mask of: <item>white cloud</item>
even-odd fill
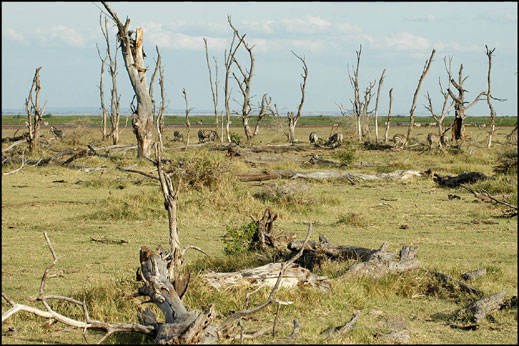
[[[145,42],[149,42],[162,48],[184,49],[193,50],[204,50],[203,38],[206,37],[208,40],[208,47],[217,50],[224,50],[227,44],[227,40],[222,38],[205,36],[184,34],[185,33],[172,32],[164,28],[163,24],[151,22],[143,25],[144,35]]]
[[[417,51],[428,50],[432,48],[432,46],[429,40],[425,38],[414,35],[408,32],[400,32],[390,37],[383,38],[382,42],[385,47],[390,48],[394,48],[398,50],[409,51]]]
[[[243,27],[245,31],[250,30],[252,30],[261,33],[267,34],[271,34],[275,33],[275,22],[272,20],[243,20],[240,22],[240,26],[244,26]]]
[[[411,17],[407,19],[408,21],[417,22],[432,22],[437,20],[437,17],[431,14],[428,14],[426,15]]]
[[[7,28],[3,36],[8,39],[20,42],[21,43],[27,43],[25,36],[21,33],[12,28]]]
[[[299,18],[281,19],[280,21],[284,26],[286,31],[293,33],[316,33],[325,31],[333,25],[329,22],[319,17],[309,16],[304,17],[306,18]]]
[[[64,25],[57,25],[44,28],[40,28],[36,30],[36,32],[40,38],[41,41],[45,43],[49,42],[53,42],[57,40],[60,40],[69,45],[77,47],[81,47],[85,45],[85,41],[81,33],[74,29],[68,27]]]
[[[441,42],[436,42],[434,45],[435,48],[440,51],[459,52],[469,53],[474,52],[476,53],[484,51],[484,47],[479,45],[473,44],[471,44],[463,45],[457,42],[451,41],[446,42],[440,41]]]

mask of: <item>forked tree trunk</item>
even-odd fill
[[[385,133],[384,138],[384,142],[387,143],[388,141],[388,134],[391,120],[392,114],[391,115],[392,101],[392,94],[393,88],[391,88],[389,92],[389,104],[388,117],[387,119]]]
[[[378,110],[380,93],[383,82],[385,77],[386,69],[384,69],[381,76],[379,80],[377,94],[375,106],[375,140],[377,144],[379,139],[378,128]]]
[[[427,60],[426,60],[424,68],[417,87],[414,94],[413,99],[412,105],[410,111],[410,123],[408,128],[407,137],[407,142],[408,144],[411,137],[411,135],[412,129],[414,125],[415,116],[414,111],[415,113],[417,99],[419,92],[420,89],[424,79],[429,70],[436,50],[434,49],[433,49],[429,59]]]
[[[32,152],[39,150],[39,146],[40,126],[43,119],[44,109],[45,111],[46,102],[42,109],[39,104],[40,82],[39,73],[42,67],[38,67],[35,72],[33,80],[29,93],[29,95],[25,102],[28,119],[27,124],[28,130],[28,134],[29,150]],[[35,95],[35,100],[33,100],[33,91]],[[32,118],[34,114],[34,120]]]
[[[152,99],[148,87],[146,79],[146,69],[144,64],[143,49],[143,32],[142,28],[137,28],[135,40],[133,40],[129,31],[130,19],[127,19],[124,25],[107,2],[102,2],[116,24],[118,28],[118,39],[122,48],[122,53],[131,84],[137,99],[137,108],[132,117],[132,124],[137,141],[137,156],[140,158],[151,158],[151,150],[153,138],[153,116]]]

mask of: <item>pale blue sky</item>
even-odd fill
[[[202,37],[208,38],[209,54],[218,60],[220,85],[224,86],[223,57],[233,35],[226,16],[231,14],[233,23],[255,46],[256,70],[251,86],[255,106],[267,92],[283,113],[296,110],[299,101],[302,66],[289,50],[305,57],[309,70],[304,113],[338,111],[337,103],[350,108],[353,94],[348,78],[348,66],[355,64],[355,51],[363,44],[360,68],[360,87],[363,91],[370,81],[378,80],[384,67],[387,71],[381,94],[380,113],[387,114],[389,89],[394,88],[393,113],[407,115],[411,106],[412,98],[425,62],[434,47],[437,52],[418,99],[417,113],[425,115],[425,93],[429,91],[437,109],[441,107],[438,78],[446,85],[446,75],[443,63],[444,56],[453,56],[453,74],[457,75],[460,63],[464,64],[465,87],[468,91],[467,100],[471,101],[478,93],[487,89],[488,60],[485,51],[485,44],[496,49],[493,57],[492,76],[493,95],[508,101],[493,103],[499,115],[517,115],[517,2],[511,2],[407,2],[139,2],[112,2],[112,6],[121,18],[130,17],[133,28],[141,25],[144,30],[144,44],[149,70],[154,68],[155,45],[159,45],[165,69],[165,87],[169,111],[182,110],[185,104],[181,93],[185,87],[194,111],[211,110],[212,102]],[[36,67],[41,66],[42,98],[48,100],[48,110],[55,108],[99,107],[99,85],[100,62],[95,46],[97,42],[102,50],[105,44],[99,26],[100,2],[2,2],[2,109],[18,109],[22,111]],[[127,107],[133,95],[120,55],[119,87],[122,107]],[[484,100],[469,110],[469,115],[488,115],[488,106]],[[232,79],[233,99],[240,100],[236,82]],[[234,110],[241,108],[236,102],[230,102]],[[219,103],[223,107],[223,89]]]

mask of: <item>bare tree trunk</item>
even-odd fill
[[[151,149],[153,137],[153,119],[151,95],[149,93],[146,77],[146,69],[144,68],[143,43],[143,32],[142,28],[137,28],[135,41],[131,37],[132,32],[129,32],[130,19],[127,19],[124,25],[119,19],[117,15],[108,4],[107,2],[102,2],[116,24],[118,28],[118,39],[121,45],[125,64],[131,84],[137,97],[137,108],[132,117],[132,125],[137,139],[138,155],[139,158],[151,158]]]
[[[100,60],[101,60],[102,64],[101,63],[100,84],[99,86],[100,92],[101,107],[102,113],[102,138],[104,141],[107,137],[107,112],[106,107],[104,101],[104,89],[103,85],[104,77],[104,68],[107,58],[108,60],[108,56],[107,56],[103,59],[101,56],[99,48],[96,43],[96,46]],[[100,24],[101,22],[101,15],[100,17]]]
[[[414,126],[415,114],[414,114],[416,107],[417,97],[423,81],[430,68],[436,50],[434,49],[433,49],[429,59],[427,60],[426,60],[424,68],[417,87],[415,91],[411,108],[410,113],[410,123],[408,128],[407,137],[407,143],[409,143],[410,138],[413,126]]]
[[[463,63],[460,66],[458,77],[458,83],[451,77],[450,82],[458,91],[458,96],[455,96],[451,89],[449,87],[447,90],[450,96],[455,103],[455,119],[452,128],[452,134],[453,140],[457,142],[465,139],[463,121],[466,117],[465,112],[476,103],[478,102],[481,96],[485,95],[485,92],[481,92],[474,100],[473,102],[466,106],[465,107],[466,102],[464,100],[464,94],[467,90],[463,89],[463,83],[468,77],[463,78]]]
[[[485,45],[486,51],[486,53],[488,57],[489,62],[488,73],[488,81],[487,102],[489,107],[490,113],[489,135],[488,140],[487,147],[490,148],[492,143],[492,138],[495,131],[495,111],[491,102],[492,97],[491,92],[491,73],[492,55],[495,50],[495,48],[491,50],[488,49],[487,45]]]
[[[161,58],[158,46],[156,46],[157,56],[156,71],[158,68],[159,74],[159,82],[161,93],[161,102],[158,114],[156,118],[156,127],[159,141],[161,150],[164,150],[163,140],[162,135],[164,132],[164,122],[165,100],[165,92],[163,80],[164,78],[163,73],[163,69],[161,63]],[[152,86],[155,75],[155,72],[150,83],[150,94],[152,94]]]
[[[112,84],[111,93],[111,108],[110,119],[112,127],[111,134],[113,144],[117,145],[119,141],[119,128],[120,106],[120,96],[118,95],[117,84],[117,54],[119,47],[116,43],[115,48],[115,52],[112,56],[110,42],[108,31],[108,20],[105,16],[104,27],[100,19],[100,27],[106,42],[106,50],[109,61],[110,72]]]
[[[230,134],[230,122],[231,124],[230,115],[230,108],[229,104],[230,96],[229,83],[230,71],[232,64],[234,60],[234,56],[237,50],[242,42],[243,38],[238,36],[237,31],[233,30],[233,36],[229,50],[229,54],[227,54],[227,49],[224,53],[225,66],[226,70],[224,90],[225,96],[224,96],[226,116],[226,132],[227,140],[230,144],[231,141]],[[240,41],[234,47],[237,35]],[[231,18],[232,17],[228,16],[229,23],[231,23]]]
[[[249,46],[244,40],[245,35],[240,36],[238,31],[232,24],[231,19],[232,18],[228,17],[228,21],[236,36],[240,38],[240,42],[242,42],[249,55],[250,60],[250,64],[249,69],[244,70],[241,66],[233,54],[232,60],[238,68],[244,81],[240,81],[238,77],[233,72],[233,77],[234,77],[239,87],[243,97],[242,110],[241,114],[242,118],[242,123],[247,141],[249,141],[253,138],[253,134],[250,128],[249,122],[250,114],[252,110],[250,102],[250,92],[252,77],[254,76],[255,58],[252,52],[253,46]]]
[[[39,150],[39,146],[40,126],[42,121],[45,108],[47,103],[46,102],[42,109],[39,104],[39,95],[41,87],[40,82],[39,74],[42,67],[35,68],[36,69],[32,84],[29,93],[29,95],[25,102],[28,119],[27,123],[28,131],[28,135],[29,149],[32,153]],[[35,102],[33,99],[33,92],[35,95]],[[34,113],[34,120],[32,118]]]
[[[372,95],[372,90],[375,85],[375,82],[373,83],[370,82],[369,86],[366,89],[364,95],[364,101],[361,105],[361,115],[365,122],[363,129],[361,125],[362,136],[367,136],[369,132],[369,112],[368,108],[372,98],[373,94]]]
[[[294,143],[295,139],[295,129],[297,122],[300,117],[305,98],[305,91],[308,74],[308,70],[304,56],[303,58],[302,58],[292,51],[292,52],[303,64],[303,74],[301,75],[303,78],[303,83],[300,84],[301,96],[300,105],[299,103],[297,114],[295,115],[291,112],[287,113],[289,129],[289,134],[288,139],[290,143]]]
[[[187,150],[189,143],[190,127],[189,114],[191,109],[189,107],[187,94],[184,88],[183,90],[183,96],[185,100],[186,106],[185,115],[186,113],[186,130],[185,145],[184,150]]]
[[[384,69],[381,76],[379,80],[377,92],[376,102],[375,109],[375,140],[377,144],[379,139],[378,132],[378,110],[380,93],[383,82],[385,77],[386,69]]]
[[[218,134],[219,127],[218,126],[218,66],[216,58],[213,55],[213,59],[215,64],[215,74],[214,89],[213,86],[211,66],[209,60],[207,43],[207,39],[203,38],[205,46],[206,56],[206,60],[208,68],[209,74],[209,78],[212,96],[214,108],[215,124],[215,130]],[[223,133],[220,138],[220,142],[223,143]]]
[[[388,117],[387,119],[385,132],[384,139],[384,143],[387,143],[388,141],[388,133],[390,125],[391,119],[392,113],[391,115],[392,101],[392,96],[393,88],[391,88],[389,92],[389,104]]]
[[[356,118],[357,130],[359,144],[362,140],[362,135],[360,118],[361,114],[361,107],[359,87],[358,76],[359,72],[360,58],[362,49],[362,45],[360,45],[359,51],[356,51],[357,60],[357,64],[354,73],[353,78],[350,73],[350,82],[354,90],[354,94],[353,111]]]

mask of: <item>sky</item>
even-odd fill
[[[162,57],[167,107],[166,113],[181,112],[186,108],[181,90],[186,90],[192,112],[211,112],[213,106],[203,38],[207,38],[210,60],[214,56],[218,63],[220,90],[219,110],[223,110],[224,52],[229,47],[233,35],[226,16],[231,16],[232,22],[250,45],[254,45],[255,72],[251,82],[252,105],[257,108],[264,93],[268,93],[281,115],[297,110],[300,101],[303,66],[291,51],[304,58],[308,67],[308,77],[303,114],[328,114],[339,111],[338,104],[350,110],[353,93],[348,74],[356,63],[356,52],[362,44],[358,83],[362,93],[370,82],[377,81],[385,68],[386,74],[381,90],[379,114],[386,115],[389,107],[389,89],[393,88],[392,114],[408,115],[419,79],[432,49],[436,49],[435,58],[420,90],[416,110],[416,115],[430,115],[424,106],[426,92],[430,93],[435,111],[439,112],[443,101],[438,81],[446,88],[448,80],[443,58],[452,57],[452,73],[457,78],[461,63],[465,80],[466,100],[470,102],[482,91],[487,91],[488,58],[485,52],[485,45],[495,50],[492,60],[492,95],[506,102],[492,101],[497,115],[517,115],[517,2],[292,2],[110,2],[120,19],[131,18],[131,28],[142,27],[144,32],[145,64],[153,72],[156,57],[155,46],[159,48]],[[99,85],[101,61],[96,50],[96,43],[103,53],[106,45],[99,26],[99,18],[103,5],[99,2],[2,2],[2,110],[23,112],[36,67],[41,66],[41,98],[48,101],[47,111],[92,109],[97,112],[100,107]],[[122,109],[128,108],[133,94],[121,55],[119,55],[118,84]],[[487,102],[482,99],[467,112],[469,116],[489,115]],[[231,79],[232,94],[231,109],[241,110],[238,84]],[[250,63],[245,51],[239,51],[238,58],[243,67]],[[105,103],[109,104],[109,74],[105,72]],[[160,100],[160,90],[157,84],[154,90],[156,100]],[[109,22],[111,36],[115,39],[115,26]],[[370,105],[375,105],[376,92]]]

